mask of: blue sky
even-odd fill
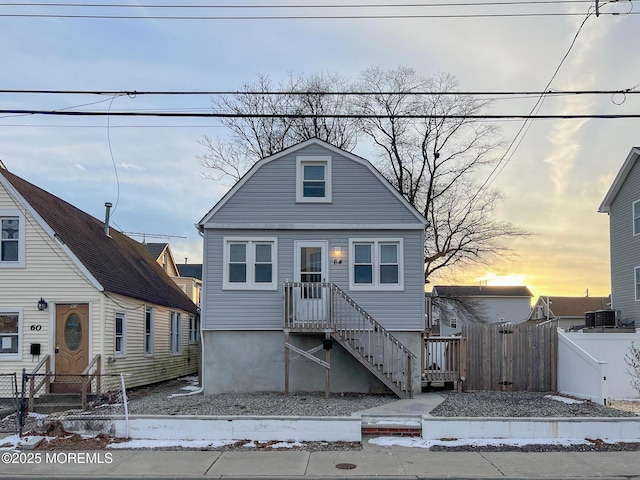
[[[0,89],[97,90],[235,90],[261,72],[277,82],[290,73],[336,72],[353,79],[365,68],[409,66],[427,77],[443,71],[457,76],[462,91],[538,91],[543,89],[569,47],[591,4],[587,2],[550,5],[450,8],[329,10],[236,9],[214,10],[184,9],[86,9],[0,6]],[[0,158],[13,172],[102,219],[105,201],[118,202],[112,221],[123,231],[186,236],[170,240],[177,261],[200,262],[202,254],[201,240],[193,226],[225,192],[229,185],[204,179],[197,155],[205,152],[198,141],[204,134],[222,136],[226,133],[215,120],[134,118],[13,116],[0,114]],[[513,244],[517,259],[457,273],[441,282],[476,283],[480,281],[527,284],[536,295],[583,295],[587,288],[593,296],[609,294],[608,218],[596,210],[631,147],[638,144],[638,119],[592,120],[543,120],[534,122],[518,149],[493,185],[502,191],[505,199],[498,209],[499,216],[534,234]],[[590,16],[551,87],[557,90],[610,90],[636,88],[640,83],[637,37],[640,15]],[[13,13],[67,13],[159,15],[330,15],[352,13],[465,13],[499,14],[514,11],[575,12],[580,16],[469,18],[239,20],[196,20],[29,18],[1,16]],[[112,97],[8,94],[0,94],[0,109],[56,109],[100,101],[80,109],[209,109],[210,97]],[[598,114],[639,113],[639,96],[577,96],[546,100],[540,113],[581,113]],[[492,113],[527,113],[536,100],[497,101]],[[602,13],[640,11],[640,1],[603,5]],[[504,139],[510,141],[522,123],[508,120],[499,124]],[[300,1],[260,2],[247,0],[244,5],[306,4]],[[369,147],[361,142],[356,153],[369,157]],[[179,3],[159,0],[145,4],[168,5]],[[194,0],[191,5],[211,3]]]

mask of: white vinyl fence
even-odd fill
[[[630,350],[631,342],[635,342],[636,347],[640,348],[640,333],[603,333],[565,332],[558,330],[558,390],[562,393],[588,399],[601,404],[606,404],[608,400],[640,398],[640,393],[633,388],[625,359]]]

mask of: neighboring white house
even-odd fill
[[[442,336],[456,335],[461,333],[463,325],[469,323],[496,323],[505,322],[520,323],[526,321],[531,309],[531,302],[532,294],[526,286],[434,286],[431,293],[427,298],[431,308],[430,320],[432,333],[437,332]]]
[[[420,390],[420,364],[421,337],[424,327],[424,288],[423,255],[426,221],[368,161],[314,138],[258,161],[198,224],[204,238],[202,316],[203,350],[203,384],[206,392],[283,391],[287,388],[300,391],[323,391],[326,387],[325,366],[309,356],[327,361],[330,347],[330,389],[335,392],[376,392],[388,388],[403,397]]]
[[[148,384],[196,372],[199,364],[198,349],[189,343],[189,319],[197,314],[197,307],[175,284],[149,254],[144,246],[75,207],[0,167],[0,373],[30,372],[43,360],[50,359],[51,373],[56,375],[51,390],[64,391],[70,389],[63,374],[79,375],[93,360],[103,373],[132,373],[127,379],[128,386]]]

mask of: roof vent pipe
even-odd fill
[[[104,226],[104,231],[107,236],[109,236],[109,230],[110,212],[112,205],[113,204],[109,202],[105,202],[105,206],[106,208]]]

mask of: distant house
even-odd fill
[[[611,274],[611,308],[620,311],[620,320],[626,324],[640,325],[640,161],[640,147],[633,147],[628,155],[605,197],[598,211],[609,215],[610,244]]]
[[[31,372],[38,363],[49,358],[52,373],[56,375],[53,387],[64,392],[65,374],[80,374],[91,364],[99,367],[103,373],[131,373],[127,380],[129,386],[147,384],[197,372],[199,361],[196,349],[189,344],[189,319],[197,314],[197,307],[176,285],[142,245],[79,209],[4,169],[0,171],[0,373]]]
[[[197,265],[177,264],[175,260],[169,244],[167,243],[144,243],[145,247],[163,269],[181,289],[198,307],[200,306],[202,286],[202,265]],[[197,325],[190,329],[198,332]]]
[[[520,323],[526,321],[529,314],[532,295],[529,289],[525,286],[482,286],[434,286],[429,296],[431,331],[439,332],[440,336],[448,336],[458,334],[462,331],[462,325],[469,323],[496,323],[505,322]]]
[[[567,330],[584,327],[585,325],[585,315],[587,312],[610,309],[611,297],[571,297],[549,296],[540,296],[532,308],[527,321],[538,323],[549,321],[555,321],[558,327]]]
[[[322,391],[327,387],[323,363],[330,351],[330,387],[333,392],[381,392],[386,387],[402,397],[420,390],[420,357],[422,332],[424,328],[424,288],[423,255],[426,220],[366,160],[315,138],[258,161],[197,225],[204,236],[202,318],[204,367],[203,382],[205,392],[283,391],[287,388],[300,391]]]

